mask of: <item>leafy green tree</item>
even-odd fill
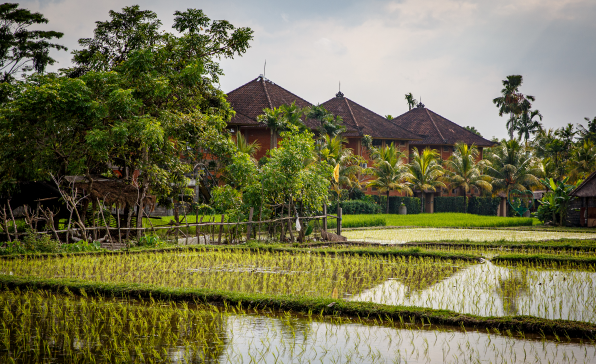
[[[464,143],[457,143],[454,147],[454,152],[450,158],[444,163],[448,172],[446,178],[451,188],[463,188],[465,199],[465,212],[467,212],[468,198],[468,194],[471,189],[479,191],[492,191],[491,177],[482,173],[488,161],[484,160],[478,161],[479,151],[475,145],[469,146]]]
[[[373,166],[367,170],[367,174],[372,175],[372,180],[367,183],[367,187],[374,187],[380,192],[386,193],[387,198],[386,213],[389,213],[389,195],[391,191],[405,192],[409,197],[413,194],[408,182],[414,177],[410,173],[408,164],[404,161],[408,158],[392,143],[390,145],[374,150],[371,156],[373,160]]]
[[[35,24],[45,24],[49,21],[40,13],[33,13],[26,9],[20,8],[18,3],[5,3],[0,5],[0,82],[7,82],[12,81],[17,73],[33,71],[42,73],[48,65],[53,65],[56,61],[50,55],[50,50],[68,50],[63,46],[52,42],[52,40],[61,38],[63,33],[52,31],[31,30],[27,29]]]
[[[465,126],[464,128],[469,131],[477,135],[482,137],[481,133],[473,126]]]
[[[405,94],[405,98],[407,102],[409,109],[410,110],[416,106],[417,100],[413,97],[412,93],[407,93],[409,94]]]
[[[578,126],[578,132],[580,136],[580,141],[582,141],[589,140],[596,144],[596,117],[594,117],[591,121],[588,117],[584,118],[588,123],[587,128],[580,124]]]
[[[309,111],[309,108],[301,108],[293,102],[289,105],[282,105],[273,109],[266,108],[263,110],[263,114],[257,117],[258,121],[266,125],[269,130],[270,128],[271,135],[270,148],[277,148],[277,135],[281,132],[290,130],[293,126],[302,131],[308,130],[304,124],[303,120]]]
[[[424,213],[425,207],[425,194],[429,191],[436,192],[437,188],[447,187],[442,180],[445,171],[439,162],[440,156],[436,150],[428,148],[424,149],[421,155],[415,147],[412,151],[411,161],[409,167],[411,176],[410,182],[416,190],[421,192],[422,208]]]
[[[322,105],[318,105],[310,108],[306,114],[306,118],[315,120],[320,123],[319,132],[322,137],[324,137],[327,135],[333,138],[334,137],[346,131],[346,129],[340,116],[335,116],[324,108]]]
[[[170,196],[177,193],[172,186],[185,186],[186,176],[197,162],[207,158],[204,151],[225,160],[233,154],[234,148],[226,129],[226,123],[234,115],[222,91],[215,87],[206,66],[215,62],[201,55],[206,55],[193,29],[199,29],[202,23],[190,28],[195,12],[190,10],[184,13],[177,13],[178,19],[174,26],[180,35],[164,34],[164,44],[154,47],[135,50],[109,71],[90,71],[77,78],[52,75],[35,75],[16,85],[12,100],[4,106],[0,113],[0,156],[12,159],[0,167],[0,181],[45,180],[52,174],[58,177],[68,174],[83,175],[99,174],[108,175],[114,167],[120,169],[126,182],[139,186],[140,202],[149,191],[161,196]],[[247,45],[237,44],[237,50],[245,49]],[[141,171],[137,180],[134,171]],[[227,56],[225,52],[214,56]]]
[[[536,214],[539,219],[544,223],[551,222],[556,225],[563,226],[566,221],[567,211],[572,198],[574,198],[569,194],[581,183],[581,179],[575,185],[571,184],[567,184],[569,178],[564,178],[561,182],[551,178],[540,181],[549,191],[539,201],[540,205]]]
[[[493,191],[497,192],[504,191],[508,196],[511,189],[523,190],[529,189],[536,186],[541,186],[538,177],[542,171],[533,164],[535,163],[529,150],[524,148],[517,140],[513,139],[508,141],[504,141],[500,144],[491,148],[487,159],[492,163],[487,166],[487,171],[492,178]]]
[[[570,158],[568,162],[568,177],[571,182],[575,182],[578,180],[587,178],[592,173],[596,170],[596,145],[590,140],[584,140],[583,142],[573,148],[570,154]]]
[[[165,46],[179,48],[175,50],[186,58],[201,59],[203,67],[210,80],[204,78],[202,82],[219,83],[219,76],[223,74],[215,58],[233,58],[246,52],[253,37],[253,31],[249,28],[244,27],[236,28],[226,20],[211,21],[200,9],[188,9],[184,12],[176,11],[174,21],[173,28],[180,33],[184,33],[184,42],[175,42],[179,38],[175,34],[160,31],[161,22],[153,11],[141,10],[138,5],[123,8],[121,12],[110,11],[110,20],[104,22],[98,21],[95,29],[93,38],[83,38],[79,40],[79,44],[83,48],[74,52],[73,62],[75,66],[64,71],[72,77],[79,76],[89,71],[109,71],[127,59],[134,52],[142,49],[155,50]]]

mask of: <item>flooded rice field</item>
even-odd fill
[[[292,363],[562,363],[590,363],[596,361],[596,346],[593,340],[572,340],[564,337],[526,336],[515,332],[491,330],[478,331],[416,323],[343,318],[312,315],[298,315],[288,312],[259,311],[234,307],[221,307],[153,301],[116,300],[68,295],[57,295],[43,291],[23,292],[18,291],[0,291],[0,362],[5,363]]]
[[[561,319],[596,323],[596,273],[574,270],[534,269],[521,264],[513,266],[498,266],[489,262],[465,267],[439,282],[423,286],[409,285],[408,277],[395,277],[349,299],[360,301],[367,301],[392,305],[414,306],[448,310],[482,316],[502,316],[527,315],[549,319]],[[415,274],[417,267],[411,267],[411,273]]]
[[[0,273],[39,278],[72,278],[105,283],[141,283],[161,287],[204,288],[238,292],[332,298],[372,302],[390,305],[414,306],[450,310],[460,313],[487,316],[529,315],[549,319],[561,319],[596,323],[596,273],[592,265],[578,269],[574,265],[526,263],[497,266],[487,261],[482,263],[450,259],[335,255],[323,255],[220,250],[179,253],[154,253],[131,255],[62,257],[44,260],[0,260]]]
[[[347,230],[341,233],[349,239],[347,240],[373,242],[392,244],[401,244],[409,242],[424,241],[474,241],[478,242],[501,241],[511,241],[524,242],[566,239],[596,239],[596,233],[551,232],[549,231],[531,231],[496,229],[460,229],[438,228],[397,228],[395,229],[375,229]]]

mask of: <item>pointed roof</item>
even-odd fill
[[[469,145],[474,144],[481,147],[492,147],[495,143],[471,132],[455,123],[428,109],[420,102],[417,107],[391,120],[392,123],[419,135],[423,138],[421,141],[415,141],[410,144],[417,145],[453,145],[458,142],[463,142]]]
[[[231,125],[262,125],[257,122],[257,117],[263,114],[263,109],[267,108],[272,109],[285,104],[289,105],[294,101],[298,107],[310,107],[312,104],[261,76],[243,85],[227,94],[227,99],[236,113],[228,124]]]
[[[335,97],[327,101],[321,105],[328,111],[337,116],[341,116],[343,123],[347,129],[343,136],[350,137],[357,137],[365,135],[369,135],[374,138],[385,139],[421,140],[420,136],[390,122],[384,117],[375,113],[345,97],[343,93],[338,92]]]
[[[570,193],[571,196],[584,197],[596,197],[596,171],[589,176],[577,187]]]

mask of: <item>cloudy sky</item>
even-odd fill
[[[227,93],[262,74],[265,60],[267,78],[314,104],[324,102],[336,94],[339,82],[346,97],[382,115],[400,115],[408,110],[403,94],[411,92],[430,109],[463,126],[472,124],[486,137],[506,137],[505,118],[500,118],[491,100],[499,95],[502,80],[511,73],[524,75],[522,92],[536,97],[535,107],[543,113],[545,127],[558,127],[571,123],[586,123],[582,118],[596,115],[596,0],[484,0],[480,1],[436,0],[365,1],[351,0],[266,0],[262,1],[236,0],[193,1],[187,0],[152,1],[43,0],[21,2],[21,6],[43,13],[50,21],[47,28],[66,33],[61,42],[71,50],[77,48],[77,38],[92,37],[95,21],[109,19],[108,10],[136,4],[156,12],[166,28],[171,28],[174,11],[200,7],[211,19],[225,19],[237,26],[249,26],[255,31],[252,46],[243,57],[221,61],[226,76],[221,79],[221,89]],[[70,52],[58,52],[53,55],[60,62],[57,68],[69,66]]]

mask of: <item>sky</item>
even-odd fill
[[[381,115],[401,115],[409,110],[403,95],[410,92],[431,110],[462,126],[475,126],[484,137],[506,137],[506,117],[500,117],[492,99],[499,96],[503,79],[512,74],[523,75],[522,93],[536,97],[534,107],[542,112],[545,128],[557,128],[573,122],[586,124],[584,117],[595,118],[596,111],[596,0],[486,0],[478,1],[443,0],[359,0],[280,0],[134,1],[42,0],[20,2],[21,6],[44,14],[50,22],[41,28],[56,30],[65,34],[59,42],[69,48],[68,52],[52,52],[53,57],[60,62],[51,69],[70,67],[71,51],[78,48],[77,39],[92,36],[96,21],[109,20],[108,11],[135,4],[157,13],[166,30],[170,30],[175,10],[201,9],[212,19],[224,19],[239,27],[250,27],[255,31],[251,47],[242,57],[220,61],[225,74],[220,81],[221,90],[228,92],[262,75],[266,60],[266,78],[314,104],[322,103],[335,96],[341,82],[341,91],[351,100]]]

